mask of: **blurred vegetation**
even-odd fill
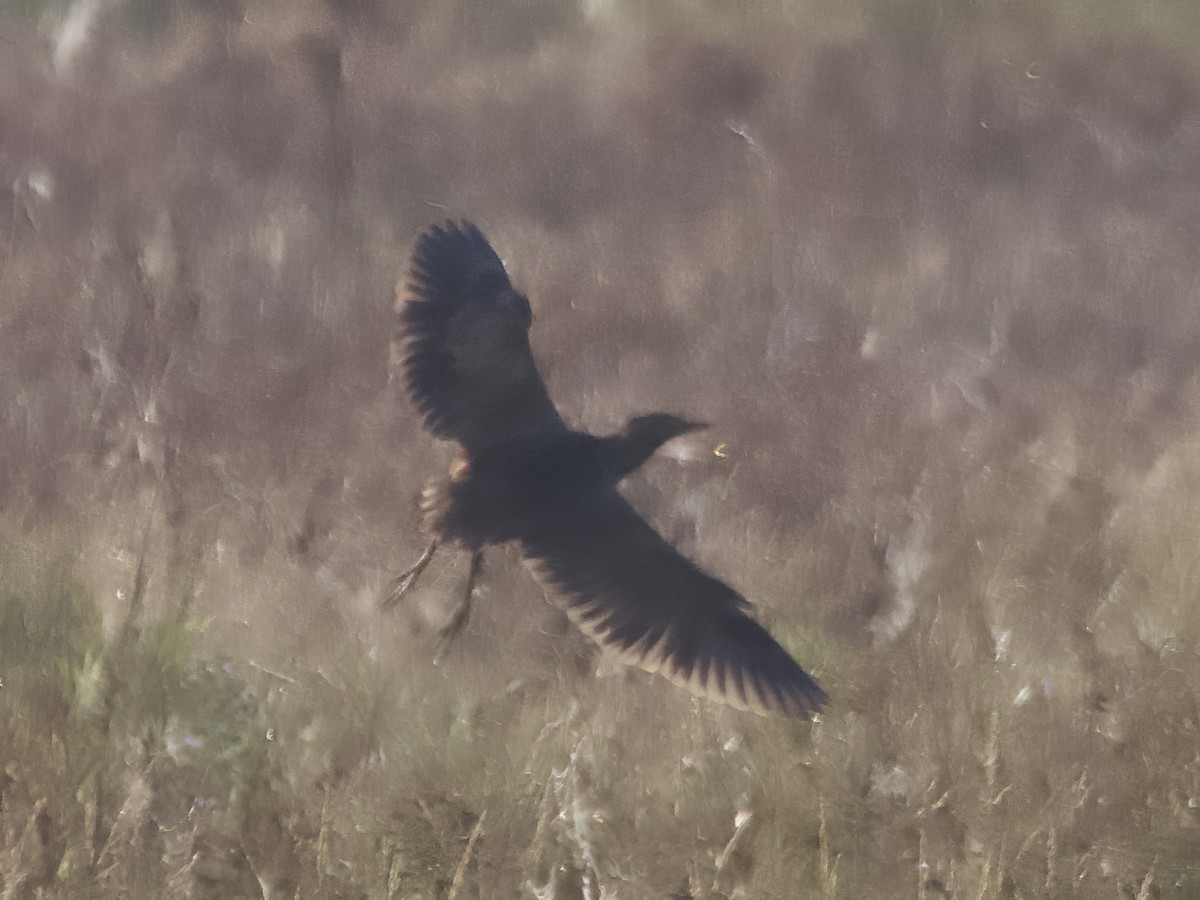
[[[1198,897],[1200,821],[1200,566],[1200,378],[1199,20],[1195,4],[1079,2],[505,2],[21,0],[0,13],[0,760],[0,898],[75,897],[1124,897]],[[535,306],[534,347],[566,416],[599,432],[652,407],[704,417],[717,453],[653,461],[626,491],[676,544],[754,599],[763,618],[835,699],[815,725],[739,716],[606,661],[538,594],[511,549],[490,553],[470,629],[440,668],[429,661],[464,561],[439,562],[404,610],[380,614],[380,590],[422,548],[414,500],[425,475],[445,463],[388,376],[392,295],[414,235],[448,215],[483,224]]]

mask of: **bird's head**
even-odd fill
[[[652,452],[668,441],[683,434],[708,427],[707,423],[700,423],[670,414],[662,413],[654,413],[635,417],[629,420],[624,433],[631,442]]]
[[[631,418],[621,433],[601,439],[601,445],[605,452],[604,469],[611,479],[618,481],[641,466],[663,444],[675,437],[708,426],[669,414],[655,413]]]

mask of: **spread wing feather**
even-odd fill
[[[582,630],[604,647],[616,652],[624,662],[658,673],[699,695],[764,714],[776,712],[807,718],[828,702],[820,687],[763,628],[748,615],[749,603],[730,587],[700,570],[663,540],[612,488],[598,491],[545,520],[535,533],[522,540],[523,555],[533,572]]]
[[[544,433],[565,429],[535,365],[527,336],[532,317],[527,300],[513,289],[501,261],[478,229],[467,221],[432,227],[418,238],[407,284],[397,301],[398,335],[407,390],[429,429],[440,437],[460,442],[471,456],[490,444],[524,431]]]

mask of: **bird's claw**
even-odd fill
[[[481,557],[480,553],[475,553],[472,557],[466,585],[459,605],[445,625],[439,630],[439,640],[433,662],[435,666],[440,665],[449,651],[451,645],[464,628],[470,616],[474,594],[474,590],[481,562]]]
[[[387,592],[381,602],[381,607],[387,609],[397,604],[411,588],[415,584],[418,572],[410,569],[410,570],[395,578],[390,583]]]
[[[382,608],[389,608],[394,605],[400,600],[412,584],[407,579],[396,578],[392,581],[380,604]]]
[[[439,630],[439,640],[433,661],[434,666],[440,665],[449,651],[453,642],[463,630],[469,618],[470,608],[470,597],[468,596],[463,604],[453,615],[447,624]]]
[[[385,609],[392,607],[414,586],[418,578],[432,559],[437,549],[438,541],[433,541],[414,565],[391,581],[387,593],[381,602],[381,607]]]

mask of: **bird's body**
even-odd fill
[[[452,495],[463,518],[488,523],[489,536],[483,543],[496,543],[521,539],[537,527],[537,520],[563,504],[569,504],[577,493],[591,489],[603,479],[596,442],[589,435],[567,432],[546,440],[525,440],[502,443],[488,449],[469,464],[463,477],[454,483],[457,489]],[[473,527],[464,523],[464,531]]]
[[[602,437],[566,429],[546,435],[524,435],[496,442],[471,457],[458,457],[446,481],[434,480],[425,493],[426,530],[470,550],[511,541],[531,541],[546,530],[557,527],[562,518],[586,511],[662,442],[625,435]],[[690,423],[679,423],[677,431],[689,430]]]
[[[700,426],[675,416],[660,414],[636,417],[617,435],[598,436],[570,429],[559,416],[536,369],[527,337],[532,318],[528,300],[513,289],[498,257],[474,225],[448,223],[422,234],[414,254],[410,282],[398,305],[400,343],[408,391],[432,433],[459,443],[463,452],[446,479],[432,481],[422,502],[434,544],[404,579],[396,595],[408,588],[439,543],[449,542],[473,552],[473,574],[483,547],[516,541],[534,574],[584,631],[627,662],[660,673],[689,689],[741,708],[809,717],[827,701],[822,690],[748,613],[743,597],[680,555],[621,498],[616,485],[670,439]]]

